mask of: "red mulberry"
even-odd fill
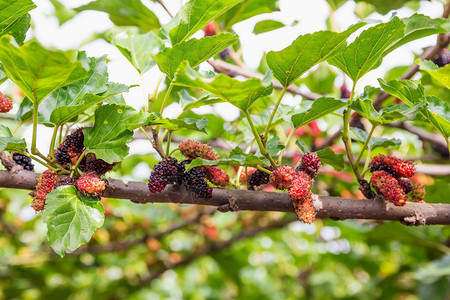
[[[26,170],[32,171],[34,170],[34,166],[32,163],[32,162],[31,158],[23,154],[19,153],[13,153],[12,156],[16,164],[20,165]]]
[[[390,155],[380,155],[373,157],[373,158],[370,164],[372,174],[374,171],[385,171],[391,174],[394,178],[399,178],[403,177],[408,178],[413,176],[415,171],[415,166],[410,162],[405,161]]]
[[[156,165],[154,167],[149,179],[148,185],[150,192],[155,193],[155,194],[160,192],[169,184],[179,181],[179,177],[180,167],[177,160],[172,157],[165,157]]]
[[[276,188],[281,190],[288,189],[290,188],[294,179],[296,175],[292,168],[288,166],[281,166],[283,167],[278,167],[270,176],[270,183]]]
[[[78,190],[86,194],[92,194],[90,195],[100,196],[102,192],[106,189],[106,185],[105,181],[101,179],[99,175],[94,171],[93,172],[87,173],[80,176],[77,181],[77,186]]]
[[[294,200],[299,200],[303,201],[304,199],[312,197],[311,196],[311,186],[312,182],[310,177],[304,172],[303,171],[299,171],[296,175],[292,182],[292,184],[289,190],[289,196]]]
[[[311,224],[315,221],[315,215],[316,215],[313,201],[312,197],[308,197],[302,201],[298,200],[293,200],[293,205],[296,213],[300,221]]]
[[[199,157],[203,159],[210,160],[214,160],[219,158],[219,156],[213,152],[211,147],[198,141],[187,140],[182,142],[181,142],[178,147],[180,151],[183,155],[189,159],[194,159]]]
[[[84,128],[80,128],[73,132],[72,134],[68,135],[55,152],[55,158],[57,163],[64,168],[68,168],[70,164],[74,165],[77,161],[84,149],[84,135],[82,129]]]
[[[321,163],[319,158],[316,153],[312,152],[303,156],[300,164],[296,169],[297,172],[302,171],[308,174],[311,178],[312,179],[314,179],[318,172],[320,167],[321,167]]]
[[[187,190],[199,197],[205,199],[210,199],[212,196],[212,188],[208,186],[208,185],[205,179],[205,175],[202,171],[202,167],[195,167],[184,173],[184,183]]]
[[[7,97],[5,97],[0,91],[0,113],[6,113],[10,111],[13,107],[13,104],[11,100]]]
[[[382,194],[384,198],[392,203],[397,206],[402,206],[406,204],[408,197],[403,190],[397,180],[393,177],[386,171],[375,171],[372,176],[371,181],[372,185],[378,192]]]
[[[91,153],[88,153],[81,161],[79,167],[80,170],[85,173],[93,171],[97,172],[97,174],[102,175],[103,175],[112,170],[117,163],[110,164],[101,159],[97,159],[95,154]]]
[[[46,195],[50,192],[56,184],[58,179],[56,171],[52,170],[46,170],[39,176],[33,201],[32,206],[35,211],[42,211],[44,208],[46,199]]]
[[[413,185],[411,181],[407,178],[400,178],[399,180],[398,178],[398,183],[405,193],[406,194],[407,194],[412,191],[413,187]]]
[[[227,173],[223,170],[216,166],[205,166],[203,169],[204,172],[207,180],[208,180],[213,184],[217,186],[225,187],[228,185],[229,181],[229,177]]]
[[[424,199],[426,194],[426,190],[424,185],[419,184],[415,184],[412,190],[411,195],[411,201],[424,203],[425,202]]]

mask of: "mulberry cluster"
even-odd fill
[[[0,113],[6,113],[10,111],[13,107],[13,103],[12,102],[9,98],[5,96],[0,92]]]
[[[420,184],[415,184],[411,192],[411,201],[415,202],[424,203],[425,203],[424,199],[426,194],[426,191],[424,186]]]
[[[240,173],[240,179],[241,183],[245,183],[247,182],[247,178],[254,172],[258,169],[251,167],[246,167],[246,173],[244,168],[244,172]]]
[[[281,166],[283,167],[278,167],[270,176],[270,184],[277,189],[283,190],[285,189],[289,189],[291,186],[294,179],[296,175],[296,173],[291,167],[287,166]]]
[[[415,171],[415,166],[410,162],[405,161],[390,155],[380,155],[373,157],[373,158],[370,164],[372,174],[374,171],[386,171],[394,177],[398,179],[402,177],[408,178],[413,176]]]
[[[94,171],[99,175],[103,175],[112,170],[117,163],[110,164],[101,159],[97,159],[95,154],[91,153],[88,153],[81,161],[79,167],[80,170],[85,173]]]
[[[201,167],[195,167],[184,173],[184,182],[186,189],[201,198],[206,199],[210,199],[212,196],[212,188],[208,186],[208,185],[205,179],[205,175],[203,172]]]
[[[203,159],[210,160],[214,160],[219,158],[219,156],[213,152],[211,147],[203,143],[197,141],[187,140],[182,142],[181,142],[178,147],[181,153],[187,158],[191,160],[199,157]]]
[[[270,174],[258,169],[257,169],[249,175],[247,179],[248,179],[248,185],[253,187],[258,186],[265,185],[263,184],[268,184],[270,180]],[[273,169],[274,168],[270,167],[269,170],[272,171]]]
[[[92,172],[86,173],[80,176],[77,181],[76,184],[78,190],[85,194],[89,194],[97,196],[100,196],[102,192],[106,189],[106,182],[100,178],[100,176],[94,171]]]
[[[46,170],[39,176],[34,197],[32,204],[33,209],[37,212],[43,210],[44,208],[47,194],[51,191],[56,184],[58,179],[57,176],[56,171],[52,170]]]
[[[66,137],[65,139],[56,150],[54,155],[57,163],[64,168],[68,168],[70,164],[75,164],[83,151],[84,147],[84,135],[82,129],[84,128],[79,128],[74,132]]]
[[[291,197],[295,211],[297,215],[300,220],[306,223],[312,223],[315,219],[315,211],[312,196],[311,190],[312,180],[307,173],[300,171],[296,173],[291,186],[289,190],[289,196]]]
[[[204,166],[202,168],[206,178],[209,181],[213,184],[217,186],[225,187],[228,185],[229,181],[229,177],[227,173],[223,170],[219,168],[216,166]]]
[[[395,178],[385,171],[374,171],[371,180],[372,185],[377,191],[377,192],[382,194],[384,198],[392,203],[397,206],[405,206],[408,197],[399,183],[396,178]]]
[[[320,167],[321,167],[321,163],[319,158],[315,152],[311,152],[303,156],[300,164],[296,169],[297,172],[302,171],[306,173],[310,176],[311,179],[314,179],[317,174]]]
[[[19,153],[14,153],[13,152],[12,157],[16,164],[20,165],[21,166],[26,170],[32,171],[34,170],[34,166],[32,163],[32,162],[31,158],[23,154]]]
[[[150,192],[155,193],[155,194],[160,192],[169,184],[179,181],[179,165],[177,159],[170,157],[165,157],[159,162],[154,167],[149,179],[148,185]]]

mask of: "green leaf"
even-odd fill
[[[30,20],[31,18],[28,12],[37,6],[30,0],[9,0],[7,1],[0,1],[0,36],[8,34],[13,36],[18,44],[22,44],[25,38],[26,33],[30,26]]]
[[[14,83],[20,87],[33,103],[39,103],[48,95],[59,88],[81,79],[85,77],[87,72],[82,66],[80,62],[71,62],[67,53],[60,51],[50,51],[44,48],[36,41],[30,41],[18,48],[12,43],[10,37],[5,36],[0,38],[0,60],[2,63],[2,70]]]
[[[257,15],[267,13],[271,13],[275,11],[279,11],[278,0],[246,0],[230,9],[225,13],[217,20],[224,24],[223,25],[224,30],[226,31],[230,30],[233,25]]]
[[[271,94],[273,89],[270,76],[266,75],[263,81],[255,78],[249,79],[245,81],[241,81],[231,78],[224,74],[220,74],[211,80],[204,77],[199,73],[191,68],[186,62],[182,62],[175,75],[173,83],[180,86],[200,88],[223,100],[232,104],[240,109],[244,110],[251,106],[251,104],[259,98]]]
[[[256,23],[253,30],[253,33],[256,35],[274,30],[287,26],[281,22],[273,20],[264,20]]]
[[[296,85],[305,84],[311,92],[322,94],[329,94],[333,93],[335,89],[334,82],[337,76],[337,74],[325,63],[321,63],[316,70],[310,71],[306,77],[298,79],[295,83]]]
[[[269,67],[273,72],[278,81],[285,87],[289,86],[293,82],[299,77],[315,65],[332,57],[341,51],[345,46],[347,37],[359,28],[366,24],[361,22],[348,28],[345,32],[339,33],[328,31],[319,31],[312,34],[308,34],[300,36],[289,46],[282,50],[276,52],[272,51],[267,54],[267,62]]]
[[[97,158],[102,159],[109,163],[121,161],[128,153],[129,149],[126,143],[132,139],[133,134],[132,130],[145,125],[149,122],[151,115],[145,112],[138,112],[129,106],[113,104],[108,104],[100,107],[96,110],[94,127],[83,128],[84,138],[84,144],[86,148],[86,153],[92,153],[96,154]]]
[[[420,61],[418,62],[420,69],[424,71],[430,75],[433,78],[442,84],[449,89],[450,89],[450,64],[448,64],[440,68],[432,62],[427,60],[428,61]]]
[[[71,186],[61,186],[48,193],[43,214],[44,221],[47,225],[47,235],[49,243],[53,250],[62,257],[67,252],[73,251],[89,241],[96,230],[102,226],[104,221],[104,209],[98,198],[93,196],[77,195],[77,191],[75,187]]]
[[[12,136],[10,129],[4,125],[0,125],[0,151],[1,151],[24,152],[26,148],[26,141],[23,139],[16,138]]]
[[[334,57],[328,60],[329,63],[337,67],[345,73],[355,82],[359,80],[366,73],[380,66],[386,50],[398,40],[404,36],[404,32],[405,24],[398,17],[394,17],[391,21],[374,26],[364,31],[356,38],[354,42],[349,45],[342,51]]]
[[[309,152],[310,152],[309,148],[306,144],[301,141],[297,139],[295,143],[304,154],[308,153]]]
[[[21,122],[27,121],[32,119],[33,111],[33,104],[29,98],[27,97],[25,97],[20,104],[19,109],[15,117],[15,120]]]
[[[191,0],[181,7],[180,13],[180,24],[170,30],[169,35],[173,45],[175,45],[186,40],[199,30],[234,6],[244,1],[245,0]]]
[[[369,142],[368,147],[372,150],[378,147],[383,147],[398,146],[401,144],[401,140],[397,139],[387,138],[382,138],[374,137],[372,136]],[[364,144],[368,137],[368,133],[365,131],[358,128],[353,127],[351,128],[350,129],[350,136],[352,139]]]
[[[164,44],[162,40],[152,32],[149,32],[145,34],[140,34],[130,31],[125,32],[114,35],[111,39],[111,43],[117,47],[118,49],[140,74],[142,74],[151,69],[156,63],[152,57],[164,48]]]
[[[344,154],[335,154],[330,148],[326,148],[316,152],[320,160],[323,164],[327,164],[333,167],[335,170],[340,171],[344,169]]]
[[[272,138],[268,140],[266,144],[266,148],[270,156],[274,156],[280,151],[284,149],[285,147],[284,145],[280,144],[280,138],[277,136],[273,136]]]
[[[306,112],[295,114],[290,118],[295,128],[305,125],[315,120],[346,106],[348,101],[344,100],[336,99],[329,97],[321,97],[313,102],[311,108],[306,111]]]
[[[184,89],[183,89],[178,93],[180,97],[180,104],[184,111],[190,110],[194,108],[196,108],[207,105],[211,105],[213,104],[222,102],[222,100],[218,98],[210,96],[209,94],[199,99],[197,99],[193,97]]]
[[[412,0],[356,0],[356,2],[362,2],[368,3],[373,5],[377,12],[383,15],[387,14],[389,11],[403,7],[406,2],[410,1]]]
[[[166,129],[170,131],[175,131],[184,129],[197,131],[201,132],[206,133],[206,128],[208,121],[206,118],[198,119],[193,118],[171,119],[161,117],[159,114],[153,113],[153,119],[147,125],[160,125]]]
[[[59,26],[61,26],[65,23],[70,20],[78,14],[73,10],[68,8],[58,0],[50,0],[50,1],[54,8],[55,9],[54,14],[58,20],[59,24]]]
[[[160,23],[156,15],[138,0],[129,0],[125,1],[119,0],[97,0],[75,9],[77,11],[92,10],[101,11],[109,14],[109,17],[113,23],[119,26],[135,26],[146,32],[151,30],[160,28]]]
[[[225,33],[219,35],[201,38],[202,39],[192,39],[178,44],[171,48],[166,48],[153,57],[156,61],[160,70],[167,75],[170,80],[172,80],[178,67],[182,61],[187,60],[192,68],[198,65],[202,62],[215,55],[238,41],[238,37],[236,35],[229,33]]]

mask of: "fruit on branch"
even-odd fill
[[[187,140],[182,142],[181,142],[178,147],[181,153],[187,158],[191,160],[192,160],[199,157],[203,159],[210,160],[214,160],[219,158],[219,156],[213,152],[212,148],[206,144],[197,141]]]
[[[56,184],[58,179],[56,171],[52,170],[46,170],[39,176],[34,195],[34,199],[32,203],[32,207],[36,212],[41,211],[44,209],[47,194],[54,188]]]
[[[311,190],[312,180],[306,172],[300,171],[294,174],[295,175],[288,193],[292,200],[293,205],[296,213],[299,219],[303,222],[308,223],[312,223],[315,219],[315,211],[313,203],[312,194]]]
[[[97,159],[95,154],[91,153],[88,153],[81,161],[79,167],[80,170],[85,173],[93,171],[97,172],[97,174],[102,175],[103,175],[112,170],[117,163],[110,164],[101,159]]]
[[[410,195],[411,197],[411,201],[415,202],[424,203],[425,203],[424,199],[426,194],[425,186],[420,184],[414,184],[414,186],[412,190]]]
[[[165,157],[159,162],[154,167],[149,179],[148,185],[149,191],[156,194],[162,191],[168,184],[175,183],[180,181],[179,176],[180,171],[184,174],[184,165],[180,167],[176,158],[170,157]]]
[[[250,175],[258,169],[251,167],[246,167],[240,175],[240,179],[241,183],[247,183],[247,180]]]
[[[34,166],[32,163],[32,162],[31,158],[23,154],[19,153],[14,153],[13,152],[12,157],[16,164],[17,164],[23,167],[25,170],[34,171]]]
[[[377,192],[383,196],[385,200],[392,202],[395,206],[405,206],[408,197],[400,185],[396,178],[395,178],[389,173],[385,171],[381,170],[382,171],[377,171],[373,172],[371,179],[372,186],[377,190]]]
[[[380,171],[386,171],[394,177],[398,179],[402,177],[408,178],[413,176],[415,171],[415,167],[413,163],[405,161],[393,156],[389,155],[378,155],[373,157],[372,161],[370,162],[371,172]]]
[[[264,185],[269,183],[270,178],[270,174],[258,169],[255,170],[255,171],[248,176],[248,185],[253,187],[258,186]],[[273,167],[269,167],[268,170],[272,171],[273,169]]]
[[[303,202],[301,202],[297,200],[293,200],[293,203],[294,209],[300,221],[311,224],[315,221],[315,216],[316,214],[312,197],[308,198],[305,198]]]
[[[311,178],[312,179],[314,179],[318,172],[320,167],[321,167],[321,163],[319,158],[315,152],[310,152],[312,153],[308,153],[302,157],[301,161],[299,166],[295,169],[297,172],[302,171],[308,174]]]
[[[223,170],[216,166],[203,166],[203,171],[205,174],[206,179],[210,181],[213,184],[217,186],[225,187],[228,185],[229,181],[229,177],[227,173]]]
[[[75,187],[77,187],[77,179],[72,177],[66,176],[64,177],[63,177],[58,180],[57,187],[65,185],[71,185]]]
[[[413,187],[413,185],[411,181],[407,178],[402,178],[398,179],[398,182],[401,187],[405,193],[406,194],[407,194],[412,191]]]
[[[290,167],[288,166],[281,166],[276,169],[270,176],[269,180],[271,185],[277,189],[283,190],[285,189],[289,189],[291,186],[294,179],[296,175],[295,171]]]
[[[91,171],[93,172],[86,173],[81,175],[78,179],[76,183],[78,190],[85,194],[90,194],[96,196],[100,196],[102,192],[106,189],[106,182],[102,179],[100,177],[95,171]]]
[[[57,163],[63,168],[68,169],[72,163],[73,166],[77,161],[84,149],[84,135],[82,129],[84,128],[79,128],[74,132],[66,137],[65,139],[56,150],[54,155]]]
[[[7,97],[3,95],[4,94],[0,92],[0,113],[6,113],[10,111],[13,107],[13,104],[11,100]]]
[[[184,183],[187,190],[199,197],[205,199],[210,199],[212,196],[212,188],[208,186],[208,185],[205,179],[205,175],[203,172],[201,167],[195,167],[184,173]]]

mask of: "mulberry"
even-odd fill
[[[199,197],[205,199],[210,199],[212,196],[212,188],[208,186],[208,185],[205,179],[205,175],[203,172],[201,167],[195,167],[184,173],[184,183],[187,190]]]
[[[346,83],[343,83],[340,88],[341,95],[341,99],[349,99],[351,95],[351,93],[347,88],[345,84]]]
[[[78,190],[86,194],[92,194],[90,195],[100,196],[102,192],[106,189],[106,182],[100,178],[100,176],[94,171],[82,175],[78,178],[77,182],[76,182]]]
[[[63,177],[58,181],[57,185],[58,187],[60,186],[67,185],[71,185],[75,187],[77,187],[77,179],[76,179],[72,177],[66,176],[67,177]]]
[[[437,66],[441,67],[441,68],[450,63],[450,51],[449,53],[448,49],[444,48],[440,53],[438,57],[434,60],[433,61]]]
[[[411,195],[411,201],[423,203],[425,202],[424,199],[426,194],[426,190],[424,185],[419,184],[415,184],[412,190]]]
[[[268,184],[270,179],[270,174],[258,169],[255,170],[255,171],[248,176],[248,185],[253,186],[260,186],[266,184]]]
[[[412,191],[413,187],[413,185],[411,181],[407,178],[400,178],[399,180],[398,178],[398,183],[405,193],[406,194],[407,194]]]
[[[219,158],[219,156],[213,152],[211,147],[198,141],[187,140],[182,142],[181,142],[178,147],[180,151],[183,155],[189,159],[194,159],[199,157],[203,159],[210,160],[214,160]]]
[[[399,178],[403,177],[408,178],[413,176],[415,171],[415,166],[410,162],[405,161],[390,155],[380,155],[373,157],[373,158],[370,164],[372,174],[374,171],[385,171],[391,174],[394,178]]]
[[[254,172],[258,169],[251,167],[246,167],[248,168],[244,168],[244,170],[240,175],[240,180],[242,183],[246,183],[247,182],[247,178]],[[246,174],[245,171],[245,170],[247,170]]]
[[[312,182],[310,177],[304,172],[303,171],[299,171],[296,175],[292,182],[292,184],[290,188],[289,189],[289,196],[294,200],[298,200],[302,201],[307,198],[310,198],[312,194],[311,193],[311,186]]]
[[[94,171],[101,176],[108,172],[112,170],[117,163],[110,164],[101,159],[97,159],[95,154],[91,153],[88,153],[81,161],[79,167],[80,170],[85,173]]]
[[[56,160],[58,164],[64,168],[68,168],[70,164],[75,164],[80,156],[84,149],[84,135],[82,129],[84,128],[79,128],[74,132],[66,137],[65,139],[57,149],[54,155]]]
[[[11,100],[7,97],[5,97],[0,91],[0,113],[6,113],[10,111],[13,107],[13,104]]]
[[[296,174],[292,169],[291,167],[287,166],[281,166],[283,167],[278,167],[270,176],[269,182],[276,188],[281,190],[288,189],[290,188],[294,179],[296,175]]]
[[[36,190],[32,204],[33,209],[36,211],[42,211],[44,208],[47,194],[51,191],[56,184],[58,179],[56,171],[52,170],[46,170],[39,176],[38,181],[36,186]]]
[[[227,173],[223,170],[216,166],[205,166],[203,169],[206,179],[208,180],[213,184],[217,186],[225,187],[228,185],[229,181],[229,177]]]
[[[221,59],[225,60],[230,57],[230,50],[231,49],[227,48],[225,49],[219,53],[219,55],[221,58]]]
[[[180,171],[180,167],[177,160],[172,157],[165,157],[156,165],[154,167],[149,179],[148,185],[150,192],[151,192],[156,194],[160,192],[165,188],[167,184],[178,182],[181,180],[179,175]]]
[[[300,221],[311,224],[315,221],[315,216],[316,214],[312,197],[305,198],[302,202],[298,200],[293,200],[293,203],[294,209]]]
[[[31,158],[23,154],[19,153],[13,153],[12,156],[13,160],[19,165],[20,165],[26,170],[32,171],[34,170],[34,166],[32,163],[32,162]]]
[[[408,197],[403,190],[397,180],[393,177],[386,171],[375,171],[372,176],[371,181],[372,185],[377,191],[377,192],[382,194],[384,198],[392,203],[397,206],[405,206]]]
[[[311,179],[314,179],[318,172],[320,167],[321,167],[321,163],[319,158],[316,153],[312,152],[308,153],[302,157],[300,165],[296,168],[296,171],[302,171],[306,173],[310,176]]]

